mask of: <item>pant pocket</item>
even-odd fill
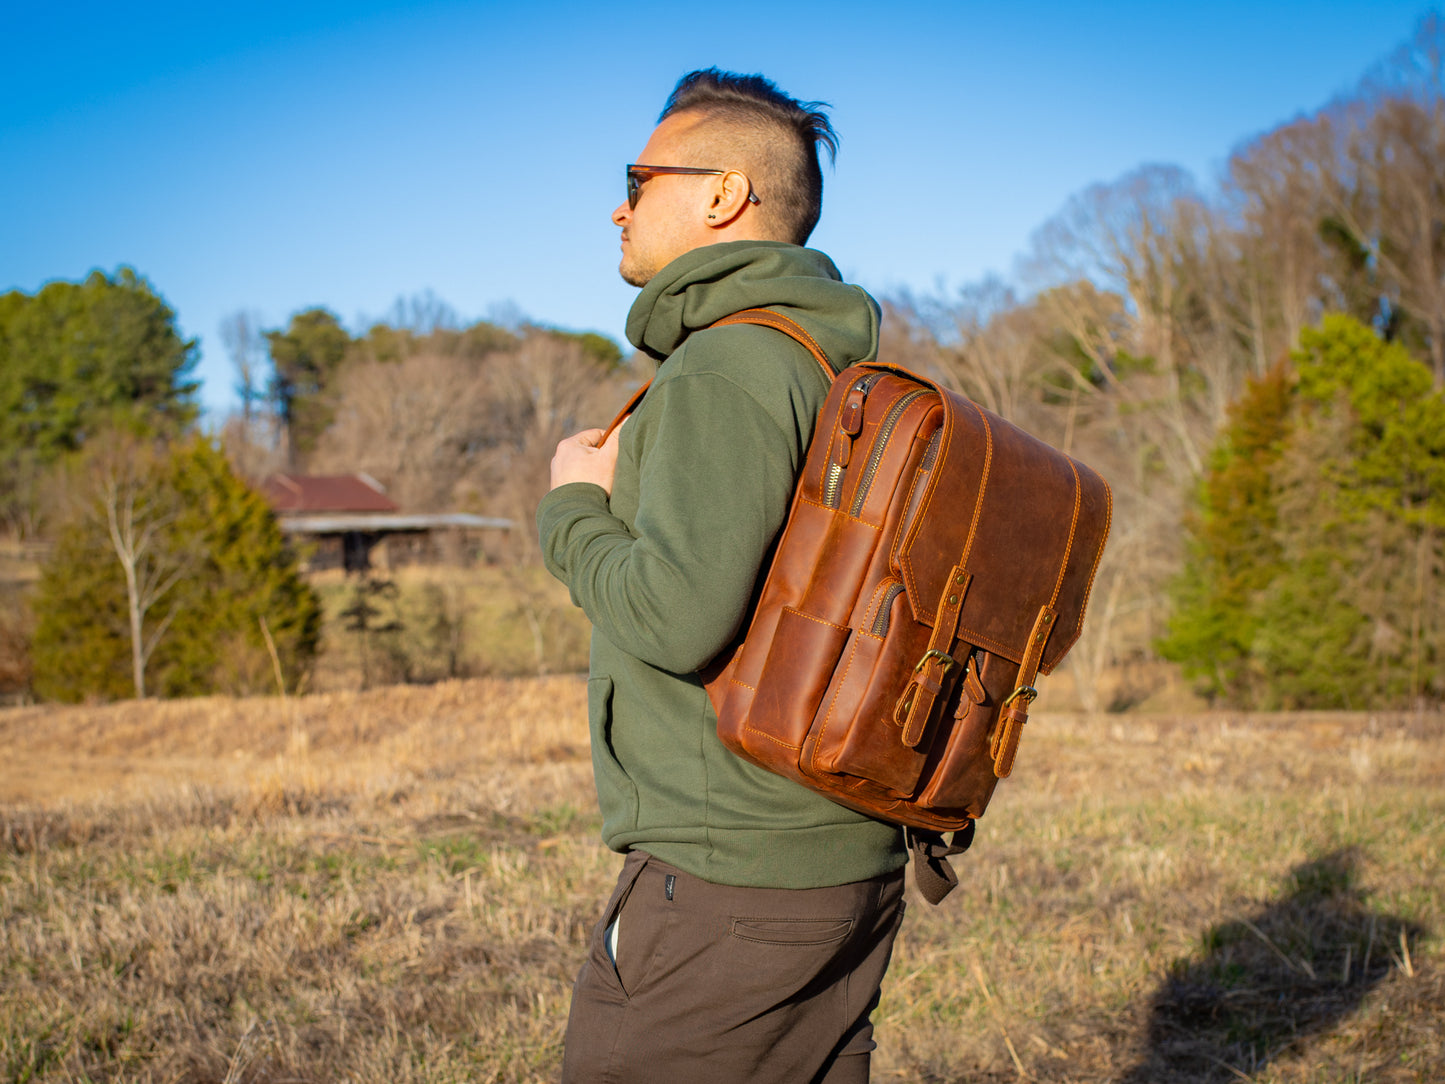
[[[733,937],[756,943],[781,946],[821,946],[842,942],[854,927],[851,918],[825,919],[733,918],[730,931]]]
[[[670,879],[676,880],[661,865],[653,862],[640,871],[616,913],[619,924],[615,972],[624,993],[631,999],[662,967],[661,962],[665,957],[677,910],[668,896]]]
[[[632,892],[650,857],[644,852],[634,851],[628,853],[616,886],[605,907],[601,918],[595,927],[590,941],[588,958],[591,965],[606,985],[620,990],[622,983],[607,947],[607,930],[618,918]],[[619,943],[619,958],[622,951]]]

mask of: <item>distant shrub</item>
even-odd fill
[[[17,695],[23,696],[30,687],[31,669],[29,644],[32,620],[28,608],[15,591],[0,590],[0,703]]]
[[[208,440],[197,437],[164,450],[121,438],[90,450],[69,478],[73,509],[42,569],[34,600],[36,627],[32,648],[35,692],[45,698],[72,701],[142,695],[183,696],[213,693],[249,694],[276,689],[276,664],[289,691],[303,683],[314,659],[320,634],[320,608],[266,502],[232,472],[223,454]]]
[[[1290,364],[1252,382],[1222,431],[1188,523],[1188,563],[1175,585],[1170,633],[1159,645],[1164,656],[1181,662],[1206,694],[1232,706],[1265,709],[1340,708],[1404,708],[1445,702],[1445,395],[1435,387],[1430,368],[1353,317],[1330,313],[1317,328],[1305,328]]]

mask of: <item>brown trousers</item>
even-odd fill
[[[628,854],[615,890],[592,936],[587,957],[575,983],[567,1031],[562,1084],[866,1084],[873,1034],[870,1018],[903,913],[903,870],[868,881],[827,888],[800,890],[744,888],[707,883],[637,850]],[[620,917],[616,966],[605,945],[607,926]]]

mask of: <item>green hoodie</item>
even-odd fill
[[[877,356],[879,309],[861,288],[844,284],[829,258],[818,252],[782,243],[744,241],[700,247],[674,260],[649,282],[629,313],[627,332],[633,344],[662,363],[644,400],[622,428],[612,495],[586,482],[558,487],[538,507],[543,558],[593,622],[589,693],[592,752],[606,845],[617,851],[640,849],[713,883],[780,888],[822,887],[864,879],[897,869],[905,862],[901,830],[866,817],[734,756],[716,737],[716,717],[696,671],[734,640],[748,614],[757,580],[786,516],[828,380],[808,350],[777,330],[750,324],[710,329],[712,322],[745,308],[768,307],[790,316],[814,336],[836,369]]]

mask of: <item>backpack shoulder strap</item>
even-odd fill
[[[795,321],[786,316],[767,309],[755,308],[737,312],[708,325],[712,328],[740,324],[754,324],[771,327],[786,334],[804,346],[821,366],[829,383],[838,375],[822,348],[810,334]],[[637,407],[651,385],[648,380],[629,399],[606,429],[597,443],[602,444]]]
[[[831,364],[822,348],[810,334],[796,322],[787,316],[767,309],[756,308],[742,311],[716,321],[711,327],[717,327],[746,323],[772,327],[788,335],[806,348],[822,367],[830,384],[839,371]]]

